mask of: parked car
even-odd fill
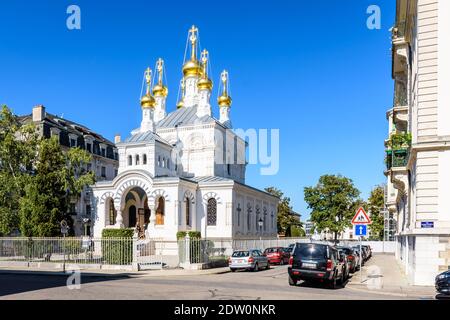
[[[372,256],[372,251],[370,246],[368,245],[364,245],[361,247],[364,247],[366,251],[367,257],[367,259],[370,259]]]
[[[232,255],[229,259],[229,266],[231,271],[234,272],[239,269],[244,269],[254,271],[258,271],[263,268],[268,269],[270,266],[267,257],[263,255],[261,251],[256,249],[250,250],[242,250],[234,251]]]
[[[292,255],[293,250],[295,246],[295,243],[291,244],[289,244],[288,249],[290,249],[290,254]]]
[[[337,246],[338,250],[342,251],[346,254],[348,262],[349,268],[349,272],[353,273],[356,271],[357,267],[359,264],[359,255],[356,255],[355,251],[352,248],[348,247],[338,247]]]
[[[283,265],[289,263],[290,253],[287,252],[283,250],[285,248],[281,247],[270,247],[272,248],[267,248],[265,249],[263,254],[268,258],[269,263],[274,264],[278,264]]]
[[[435,279],[435,287],[438,293],[439,292],[441,294],[450,296],[450,270],[448,270],[438,275]]]
[[[359,246],[357,247],[352,247],[357,258],[356,261],[357,259],[357,269],[359,269],[360,263],[361,261],[361,266],[364,266],[365,265],[364,258],[361,254],[360,256]]]
[[[339,256],[339,261],[343,263],[343,273],[344,275],[342,280],[345,281],[349,278],[350,268],[350,263],[347,256],[344,251],[338,249],[338,253],[340,257]]]
[[[299,280],[308,281],[319,281],[327,283],[332,288],[336,288],[338,282],[342,283],[344,281],[345,273],[345,261],[341,260],[341,256],[336,248],[329,245],[310,243],[297,243],[289,262],[288,275],[289,285],[296,285]]]
[[[367,253],[365,249],[361,245],[361,249],[359,245],[353,247],[357,252],[358,250],[358,255],[360,250],[361,250],[361,255],[362,261],[362,265],[364,265],[367,260]]]
[[[292,253],[293,248],[285,247],[287,248],[283,248],[283,250],[288,257],[290,258],[290,257]],[[289,262],[289,259],[288,260]]]

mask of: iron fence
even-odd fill
[[[84,238],[80,237],[52,238],[34,238],[12,237],[10,238],[0,238],[0,261],[50,262],[57,263],[94,264],[123,265],[131,265],[133,258],[133,238]]]

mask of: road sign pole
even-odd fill
[[[359,237],[360,243],[359,249],[360,261],[359,259],[360,267],[360,283],[364,282],[363,281],[362,270],[362,238],[361,236]]]

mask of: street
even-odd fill
[[[255,272],[241,271],[233,273],[198,275],[139,276],[135,277],[119,276],[97,276],[81,277],[81,288],[69,290],[66,286],[67,277],[60,275],[32,275],[0,274],[0,299],[86,299],[90,300],[101,299],[160,299],[165,300],[172,299],[207,300],[282,299],[308,299],[313,300],[336,299],[367,300],[384,299],[434,299],[434,291],[431,287],[412,289],[416,291],[411,294],[405,294],[405,289],[398,293],[388,293],[384,290],[371,290],[366,285],[359,285],[359,273],[355,274],[345,285],[333,290],[318,286],[307,285],[302,283],[294,287],[288,286],[287,275],[287,266],[274,266],[269,270]],[[396,266],[390,264],[393,256],[384,257],[380,255],[370,260],[365,268],[378,264],[383,268],[383,263],[390,269]]]

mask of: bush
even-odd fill
[[[102,232],[102,249],[103,259],[107,264],[120,265],[126,265],[131,263],[133,258],[133,242],[132,238],[134,233],[134,229],[104,229]]]
[[[185,238],[187,234],[188,234],[190,238],[199,239],[201,238],[201,232],[197,231],[190,231],[188,232],[184,231],[180,231],[176,233],[177,240],[181,240]]]

